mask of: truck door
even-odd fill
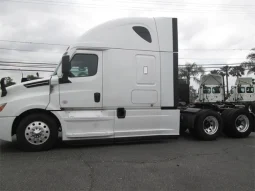
[[[69,78],[70,83],[60,84],[60,104],[61,108],[79,109],[82,108],[102,108],[102,51],[90,51],[80,50],[75,53],[71,58],[71,69],[70,73]]]
[[[71,62],[71,68],[69,76],[69,83],[60,84],[60,105],[63,110],[61,113],[64,124],[62,127],[62,134],[63,140],[73,140],[83,138],[89,139],[99,137],[106,137],[108,138],[113,137],[114,117],[114,111],[102,110],[102,92],[102,51],[95,51],[79,50],[70,58]]]

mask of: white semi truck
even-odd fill
[[[225,95],[225,88],[223,84],[223,77],[220,75],[212,74],[208,74],[206,75],[202,75],[200,79],[199,91],[198,92],[198,97],[195,101],[196,104],[209,104],[211,103],[215,105],[220,105],[225,104],[225,106],[231,107],[242,106],[247,108],[250,112],[255,111],[255,86],[254,79],[250,77],[245,77],[237,78],[236,83],[235,81],[235,86],[232,86],[231,89],[230,94],[226,100]]]
[[[93,140],[106,139],[117,140],[123,138],[132,138],[139,139],[144,138],[178,136],[180,131],[180,120],[197,138],[205,140],[212,140],[218,137],[223,127],[224,120],[219,113],[212,110],[197,108],[187,108],[178,110],[178,47],[177,18],[126,18],[108,22],[92,29],[83,35],[77,43],[69,47],[63,56],[59,65],[53,75],[49,78],[26,82],[5,88],[4,77],[1,82],[0,115],[0,139],[7,141],[12,141],[12,136],[16,134],[18,146],[24,150],[31,151],[38,151],[50,149],[54,146],[58,138],[58,133],[61,129],[62,140],[66,141],[73,140]],[[246,110],[231,109],[231,112],[224,112],[234,123],[229,122],[224,124],[228,136],[247,137],[253,129],[252,115]]]
[[[196,102],[209,102],[207,103],[214,102],[224,102],[224,91],[223,80],[222,76],[214,74],[210,74],[206,75],[202,75],[200,78],[200,83],[198,93],[198,97],[196,100]]]
[[[205,75],[200,76],[200,82],[199,86],[198,97],[195,102],[198,103],[214,103],[225,102],[225,98],[224,91],[225,93],[225,88],[223,85],[223,78],[221,75],[213,74],[209,74]],[[238,104],[242,103],[247,104],[255,102],[255,86],[254,79],[250,77],[242,77],[237,79],[235,83],[235,86],[232,86],[230,91],[230,95],[227,99],[226,102],[230,103],[234,103]]]
[[[235,86],[232,86],[230,92],[230,97],[226,100],[229,102],[245,102],[243,103],[255,102],[255,83],[254,81],[255,79],[253,79],[250,77],[245,77],[241,78],[237,78],[236,83],[235,81]]]

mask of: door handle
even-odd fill
[[[120,118],[125,118],[126,116],[126,112],[125,108],[117,108],[117,117]]]
[[[100,96],[101,98],[100,93],[96,92],[98,93],[94,93],[94,100],[96,103],[100,102]]]

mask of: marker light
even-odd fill
[[[4,104],[0,104],[0,112],[5,108],[6,104],[5,102]]]

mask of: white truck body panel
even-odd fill
[[[87,47],[90,48],[118,49],[135,50],[159,51],[159,46],[156,26],[154,18],[128,18],[126,19],[119,19],[110,21],[100,25],[90,30],[80,37],[75,45],[70,47],[72,48],[79,45],[87,49]],[[150,44],[141,38],[134,32],[132,28],[134,26],[141,26],[146,27],[150,32],[152,41]],[[170,22],[166,24],[172,26]],[[173,44],[169,44],[170,46]],[[170,35],[172,34],[167,34]]]
[[[7,103],[6,107],[0,114],[0,122],[5,121],[0,129],[0,139],[11,141],[12,124],[15,118],[24,112],[33,109],[38,109],[47,110],[55,115],[61,124],[63,140],[95,139],[163,135],[179,135],[179,130],[180,112],[177,108],[178,98],[176,95],[178,77],[177,75],[178,71],[177,21],[170,18],[127,18],[108,22],[92,29],[83,35],[77,43],[70,47],[65,54],[70,56],[71,63],[75,70],[75,75],[69,78],[69,83],[61,83],[62,73],[60,64],[55,74],[49,79],[45,79],[23,83],[12,87],[7,88],[8,93],[6,97],[0,98],[0,104]],[[96,73],[92,75],[84,76],[90,73],[86,68],[80,68],[80,62],[73,61],[76,55],[94,55],[98,56]],[[151,43],[141,36],[132,28],[137,26],[140,27],[145,27],[149,32],[151,39]],[[125,116],[121,118],[117,115],[117,110],[124,108],[126,112]],[[98,102],[96,101],[95,93],[101,94]],[[79,71],[84,72],[80,77]]]
[[[18,116],[22,113],[30,109],[36,108],[41,109],[46,109],[46,108],[50,101],[49,92],[50,92],[49,79],[44,79],[42,80],[35,80],[34,79],[33,84],[38,84],[38,86],[25,87],[28,82],[21,84],[19,84],[8,87],[8,91],[7,96],[3,97],[0,97],[0,104],[3,103],[7,103],[6,107],[5,108],[1,113],[0,111],[0,117],[14,117]],[[42,86],[40,86],[41,81],[48,83],[48,85]]]
[[[174,87],[174,80],[172,76],[174,76],[174,71],[171,65],[170,63],[169,65],[169,60],[173,60],[173,53],[169,52],[162,52],[160,53],[161,61],[161,90],[164,90],[162,91],[161,92],[161,98],[160,96],[162,106],[172,106],[172,108],[175,104],[174,102],[175,98],[174,97],[175,91],[173,91]]]
[[[157,33],[158,31],[159,45],[159,50],[162,52],[174,52],[174,50],[173,46],[168,46],[171,45],[174,43],[172,38],[173,34],[172,19],[170,18],[155,18]]]
[[[125,120],[116,118],[115,116],[115,126],[114,130],[116,138],[125,137],[149,136],[162,135],[179,135],[179,129],[174,127],[179,126],[179,120],[176,120],[176,118],[179,118],[180,112],[177,110],[165,110],[155,109],[151,109],[149,110],[127,110],[127,114]]]
[[[104,62],[103,73],[103,107],[108,108],[116,108],[120,107],[131,108],[143,108],[160,107],[160,61],[158,52],[151,52],[131,50],[124,50],[114,49],[112,50],[108,50],[103,53]],[[143,101],[139,103],[136,96],[138,91],[145,94],[150,91],[157,95],[157,100],[155,103],[155,99],[151,99],[151,102],[144,103]],[[143,68],[147,67],[149,73],[144,74]],[[149,62],[144,62],[145,59],[148,58]],[[146,99],[149,100],[150,98]]]

